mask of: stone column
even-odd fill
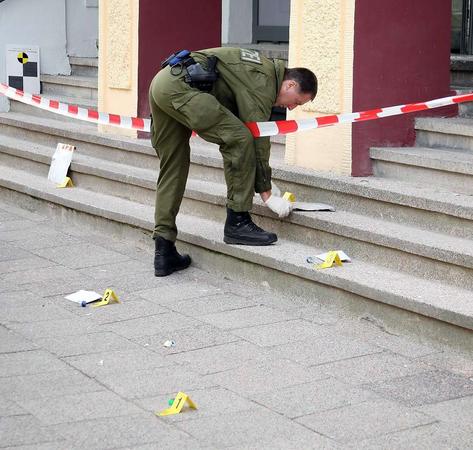
[[[355,0],[291,0],[291,7],[288,67],[307,67],[317,75],[319,83],[319,91],[315,101],[288,113],[288,119],[314,118],[321,115],[336,114],[346,111],[351,111],[353,84],[353,52]],[[351,125],[341,125],[336,128],[332,127],[288,135],[286,143],[286,163],[320,170],[333,171],[340,174],[351,174]]]
[[[98,86],[99,94],[98,105],[99,111],[130,116],[137,116],[138,94],[138,36],[139,0],[100,0],[99,15],[99,82]],[[137,131],[129,130],[122,130],[116,127],[100,126],[100,131],[135,136]]]

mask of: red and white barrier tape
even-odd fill
[[[394,106],[359,112],[323,116],[311,119],[289,120],[261,122],[247,122],[246,125],[255,138],[283,134],[335,125],[372,120],[451,105],[473,101],[473,93],[454,96],[446,97],[425,102]],[[30,94],[0,83],[0,93],[12,99],[52,112],[62,115],[98,124],[117,126],[121,128],[150,132],[150,120],[99,112],[92,110],[44,98],[38,95]]]
[[[81,120],[99,124],[116,126],[121,128],[145,131],[150,132],[150,120],[100,112],[90,109],[79,107],[75,105],[71,105],[42,97],[38,95],[28,93],[11,87],[2,83],[0,85],[0,93],[10,98],[29,105],[45,110],[65,116],[75,118]]]

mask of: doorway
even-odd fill
[[[253,0],[253,43],[266,42],[285,43],[289,42],[289,28],[290,6],[290,0]]]

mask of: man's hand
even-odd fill
[[[283,198],[274,195],[270,195],[265,202],[266,206],[268,207],[275,213],[280,217],[287,217],[291,213],[293,208],[293,204],[287,200]]]

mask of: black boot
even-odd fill
[[[161,237],[155,237],[155,256],[154,260],[155,276],[166,276],[176,271],[182,270],[188,267],[191,263],[191,259],[189,255],[180,255],[177,251],[174,243]]]
[[[235,244],[257,246],[262,246],[271,244],[277,241],[277,235],[274,233],[264,231],[253,222],[249,213],[247,212],[236,212],[229,208],[227,208],[227,217],[224,229],[224,242],[228,244]]]

